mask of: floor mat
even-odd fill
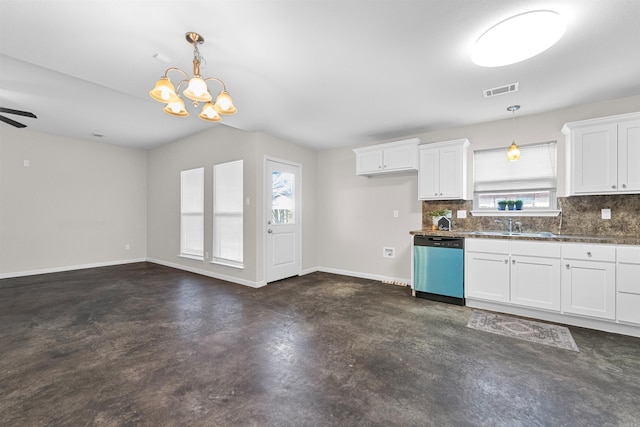
[[[543,344],[574,351],[579,351],[568,328],[562,326],[534,321],[493,313],[476,310],[474,310],[466,327],[496,334],[515,338],[531,342]]]

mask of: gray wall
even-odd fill
[[[411,260],[409,231],[422,229],[421,206],[417,199],[417,175],[390,175],[367,178],[355,176],[355,155],[350,148],[321,151],[318,155],[318,265],[321,270],[349,273],[358,276],[409,282]],[[516,142],[521,145],[552,140],[558,140],[558,190],[561,195],[564,190],[565,175],[564,136],[561,132],[563,123],[619,114],[640,111],[640,96],[626,98],[568,108],[547,113],[521,117],[516,114],[515,127]],[[510,113],[506,111],[506,107],[514,102],[505,95],[505,120],[405,136],[399,139],[418,137],[426,143],[465,138],[470,139],[468,185],[472,187],[472,167],[473,151],[479,149],[508,147],[512,138],[512,126]],[[381,252],[384,246],[396,247],[396,259],[384,259]],[[393,218],[392,210],[399,210],[399,218]],[[526,105],[519,112],[526,115]]]
[[[149,259],[250,285],[261,285],[264,280],[264,169],[265,155],[302,164],[303,180],[303,229],[302,272],[321,270],[358,276],[409,282],[410,273],[410,230],[421,229],[421,205],[417,198],[417,173],[366,178],[355,176],[355,155],[349,147],[317,152],[264,134],[243,132],[226,126],[216,126],[202,133],[146,152],[95,142],[62,138],[0,125],[0,277]],[[250,205],[245,207],[245,268],[241,270],[179,258],[179,174],[181,170],[205,166],[206,206],[211,207],[211,177],[213,164],[243,159],[245,168],[245,197],[249,197]],[[516,140],[520,144],[558,140],[559,192],[564,190],[564,137],[560,131],[564,123],[640,110],[640,95],[616,100],[579,106],[531,116],[516,116]],[[505,120],[414,135],[427,143],[467,137],[471,142],[469,157],[469,185],[472,178],[472,151],[483,148],[507,147],[511,139],[511,118],[505,109]],[[207,209],[205,221],[205,250],[211,252],[211,209]],[[384,246],[396,248],[396,259],[382,258]],[[23,160],[29,160],[30,167],[23,166]]]
[[[264,222],[263,205],[265,189],[264,168],[264,157],[270,156],[302,164],[303,178],[303,231],[302,268],[316,267],[315,229],[316,155],[314,151],[259,133],[248,133],[224,126],[217,126],[199,134],[151,150],[148,154],[148,258],[152,261],[251,286],[264,285]],[[244,159],[244,195],[251,203],[244,208],[244,269],[238,269],[179,257],[180,207],[180,171],[198,167],[205,167],[205,252],[210,260],[212,245],[212,168],[214,164]]]
[[[146,258],[146,152],[93,142],[69,139],[17,129],[2,124],[0,128],[0,277],[15,276],[140,260]],[[29,167],[24,166],[24,160],[29,160]]]

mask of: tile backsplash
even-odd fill
[[[560,215],[552,217],[514,217],[523,223],[524,231],[548,231],[558,234],[601,236],[640,236],[640,194],[632,195],[609,195],[558,197],[558,206],[562,211]],[[432,219],[425,214],[433,210],[446,208],[453,212],[452,221],[452,229],[459,231],[490,230],[499,230],[499,225],[494,222],[501,217],[485,216],[475,217],[470,212],[472,208],[472,201],[460,200],[453,201],[422,201],[422,223],[423,229],[431,229]],[[611,209],[611,219],[605,220],[601,219],[601,209]],[[467,218],[459,219],[455,216],[457,210],[467,210]]]

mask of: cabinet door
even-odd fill
[[[636,120],[625,123],[618,124],[618,187],[619,191],[640,191],[640,120]]]
[[[562,268],[561,280],[562,298],[562,308],[563,312],[614,320],[615,316],[615,300],[616,280],[615,263],[572,260],[564,260],[565,264]]]
[[[386,171],[412,169],[416,169],[416,160],[417,148],[415,145],[411,146],[403,145],[405,146],[394,147],[385,149],[383,155],[383,169]]]
[[[502,302],[509,302],[510,298],[509,287],[509,270],[508,255],[504,254],[497,254],[474,252],[467,252],[466,257],[465,280],[465,291],[466,297]]]
[[[462,146],[455,146],[453,147],[441,148],[439,154],[439,196],[446,199],[458,199],[463,198],[462,190],[463,186],[462,179],[463,175],[461,170],[462,162]]]
[[[617,192],[617,124],[601,125],[577,129],[574,136],[573,172],[572,176],[574,193],[579,194],[608,193]]]
[[[364,151],[360,153],[356,154],[356,173],[359,174],[373,173],[377,173],[382,171],[383,161],[383,149],[378,149],[376,150]]]
[[[544,258],[538,257],[516,256],[512,255],[511,260],[511,303],[530,307],[541,308],[556,311],[560,311],[560,258]]]
[[[419,151],[419,158],[418,187],[419,199],[436,199],[440,197],[440,186],[439,149],[423,149]]]

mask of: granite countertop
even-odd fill
[[[423,229],[409,232],[412,235],[443,237],[469,238],[498,239],[509,239],[556,242],[584,243],[607,244],[632,245],[640,245],[640,236],[601,236],[571,235],[537,236],[523,235],[511,234],[513,235],[501,234],[490,235],[482,234],[476,234],[472,231],[457,230],[455,231],[434,231],[430,229]]]

